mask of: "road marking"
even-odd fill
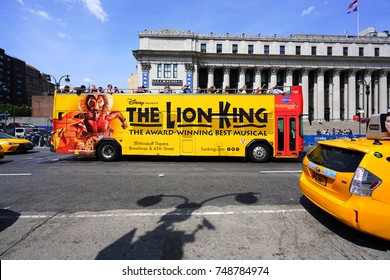
[[[0,176],[30,176],[33,174],[31,173],[11,173],[7,174],[0,174]]]
[[[287,213],[302,212],[306,212],[306,209],[301,208],[297,209],[281,209],[277,210],[267,209],[262,210],[222,211],[206,211],[202,212],[195,209],[193,211],[190,209],[185,210],[183,209],[178,210],[178,209],[155,211],[126,213],[119,213],[79,214],[60,214],[54,215],[54,213],[50,214],[20,215],[21,216],[8,214],[2,215],[0,213],[0,219],[45,219],[51,217],[54,219],[67,219],[65,218],[74,219],[94,218],[127,217],[140,217],[173,216],[222,216],[246,214],[272,214]]]

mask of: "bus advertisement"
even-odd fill
[[[303,110],[302,87],[293,86],[283,93],[273,94],[160,94],[144,93],[140,94],[114,93],[54,93],[53,130],[51,139],[52,151],[57,153],[95,155],[102,161],[113,161],[124,155],[163,156],[213,156],[242,157],[254,162],[265,162],[273,158],[297,158],[303,156],[303,139],[302,118]]]

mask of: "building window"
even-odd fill
[[[237,52],[238,54],[238,45],[237,44],[233,44],[232,47],[232,53],[236,54]]]
[[[222,53],[222,44],[217,44],[216,48],[216,52],[218,53]]]
[[[164,78],[171,78],[171,64],[164,64]]]
[[[380,53],[380,49],[379,48],[375,48],[375,57],[379,57]]]
[[[254,52],[254,45],[248,45],[248,54],[253,54]]]
[[[280,55],[284,55],[285,53],[285,46],[283,45],[281,46],[280,47]]]
[[[206,43],[201,43],[201,51],[202,53],[206,53]]]
[[[328,56],[332,56],[332,47],[327,47],[327,54]]]
[[[301,55],[301,46],[296,46],[296,55]]]
[[[268,55],[269,53],[269,45],[264,45],[264,54]]]
[[[162,64],[158,64],[157,67],[157,78],[162,78]]]
[[[177,64],[173,64],[173,78],[177,78],[178,76],[178,65]]]
[[[364,56],[364,48],[363,47],[359,47],[359,56]]]
[[[348,47],[343,47],[343,56],[348,56]]]
[[[316,46],[312,46],[311,49],[311,55],[317,55],[317,47]]]

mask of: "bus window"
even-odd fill
[[[278,118],[278,137],[278,142],[277,140],[278,146],[278,151],[283,151],[284,149],[284,118]]]
[[[295,151],[296,149],[296,119],[294,118],[290,118],[289,121],[290,132],[289,135],[289,142],[290,146],[289,147],[290,151]]]

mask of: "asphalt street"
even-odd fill
[[[26,154],[7,155],[0,163],[0,260],[7,260],[390,260],[390,243],[359,232],[344,225],[309,202],[299,191],[299,178],[302,163],[298,160],[279,160],[264,164],[255,164],[235,159],[141,158],[127,157],[118,162],[108,163],[101,162],[92,157],[72,156],[52,154],[47,148],[37,148]]]

